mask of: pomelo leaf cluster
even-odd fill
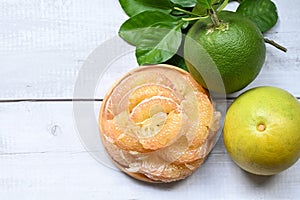
[[[148,0],[118,0],[124,12],[130,17],[121,26],[119,30],[119,35],[127,42],[136,47],[136,57],[139,65],[164,63],[171,64],[175,64],[183,69],[187,69],[182,57],[183,54],[184,36],[195,22],[204,18],[210,17],[211,10],[216,11],[216,13],[220,12],[228,5],[229,0],[162,0],[158,1]],[[270,29],[276,24],[278,17],[276,6],[271,0],[239,0],[239,5],[236,12],[247,17],[256,23],[261,32],[265,32]]]

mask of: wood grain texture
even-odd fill
[[[298,162],[291,168],[275,176],[267,177],[262,177],[249,174],[243,171],[234,164],[226,153],[223,142],[221,138],[205,163],[194,174],[182,182],[167,184],[147,184],[132,179],[115,168],[109,160],[104,159],[99,163],[83,148],[74,123],[73,106],[71,102],[55,103],[21,102],[0,104],[0,199],[7,199],[71,199],[160,199],[170,198],[177,199],[189,198],[194,199],[298,199],[300,186],[300,163]]]
[[[90,122],[96,120],[101,101],[83,101],[82,103],[93,109],[88,118],[78,116],[74,110],[74,102],[70,101],[74,96],[75,87],[79,77],[83,72],[82,86],[96,80],[95,93],[75,97],[94,98],[102,98],[112,83],[130,69],[137,66],[134,56],[134,49],[125,46],[117,51],[119,56],[110,62],[105,74],[95,75],[95,71],[82,72],[82,67],[91,53],[100,46],[116,36],[120,25],[127,19],[117,0],[106,1],[102,0],[1,0],[0,5],[0,134],[0,199],[6,200],[63,199],[81,200],[112,199],[300,199],[300,163],[298,162],[291,168],[275,176],[269,177],[262,177],[245,173],[232,162],[226,151],[221,137],[204,165],[190,177],[178,183],[153,185],[136,181],[117,170],[100,147],[95,152],[85,146],[79,134],[84,134],[78,126],[78,120],[86,124],[86,131],[94,131],[93,134],[98,134],[96,125]],[[267,32],[265,36],[287,47],[289,52],[283,53],[267,44],[267,58],[263,69],[255,81],[242,91],[228,96],[233,99],[240,93],[252,87],[260,85],[273,85],[288,90],[300,99],[300,43],[299,30],[300,24],[299,3],[295,0],[273,0],[277,6],[280,20],[273,29]],[[51,101],[51,99],[59,99],[62,101]],[[21,99],[32,99],[25,102]],[[108,47],[107,51],[114,51]]]
[[[82,0],[76,1],[64,0],[46,1],[42,0],[20,1],[0,1],[0,26],[4,28],[0,28],[0,64],[1,70],[0,74],[1,80],[1,99],[34,97],[32,98],[72,97],[74,86],[79,69],[86,58],[96,47],[109,38],[117,34],[118,28],[126,18],[119,5],[118,1],[91,0],[87,1]]]
[[[74,87],[79,71],[87,57],[98,47],[108,40],[116,36],[120,25],[127,19],[117,0],[110,1],[96,0],[83,1],[59,0],[52,1],[40,0],[34,0],[20,1],[0,1],[0,23],[1,27],[0,32],[0,66],[1,88],[0,99],[21,98],[72,98]],[[298,79],[300,75],[299,43],[300,45],[299,31],[300,21],[297,3],[293,0],[285,1],[274,0],[278,8],[279,20],[276,26],[264,35],[270,39],[274,40],[287,48],[288,52],[284,53],[267,44],[267,55],[266,62],[260,74],[254,82],[246,88],[262,85],[272,85],[281,87],[288,90],[296,96],[300,96],[300,87]],[[114,82],[122,73],[127,71],[134,66],[119,62],[117,66],[112,69],[113,73],[107,74],[109,81]],[[134,52],[130,52],[125,59],[130,60],[137,67],[134,56]],[[104,92],[100,92],[96,97],[102,98]],[[235,96],[240,93],[230,95]]]

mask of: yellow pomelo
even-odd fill
[[[220,93],[232,93],[241,90],[254,80],[260,72],[265,60],[266,49],[263,35],[255,24],[247,18],[236,13],[227,11],[223,11],[217,14],[221,23],[220,27],[215,27],[210,18],[200,20],[194,24],[188,32],[185,40],[184,49],[184,57],[189,71],[196,80],[203,86],[212,91]]]
[[[232,103],[227,112],[224,125],[224,142],[227,150],[233,161],[243,169],[251,173],[261,175],[272,175],[280,172],[292,166],[298,159],[300,155],[300,103],[296,98],[286,91],[279,88],[268,86],[264,86],[251,89],[242,94]]]

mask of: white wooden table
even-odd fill
[[[102,99],[106,88],[124,73],[135,66],[134,53],[128,49],[110,64],[111,68],[102,76],[82,72],[82,67],[91,53],[105,42],[115,37],[120,26],[127,18],[116,0],[0,0],[0,200],[69,199],[75,200],[88,199],[218,199],[300,199],[300,162],[280,174],[270,177],[262,177],[249,174],[243,171],[232,162],[224,148],[222,136],[204,165],[186,180],[170,184],[147,184],[134,180],[115,169],[106,157],[104,152],[100,152],[101,162],[93,157],[93,152],[88,152],[94,147],[87,147],[82,141],[82,129],[77,123],[94,126],[101,101],[91,99]],[[283,53],[268,45],[266,62],[258,78],[244,90],[260,85],[271,85],[284,88],[300,99],[300,22],[299,3],[295,0],[275,1],[279,14],[279,21],[277,26],[264,35],[288,48],[288,53]],[[95,94],[85,101],[72,101],[76,96],[76,85],[80,82],[88,84],[94,80],[100,77]],[[76,111],[76,104],[95,109],[87,118]],[[86,132],[97,130],[97,127],[89,127]],[[230,96],[236,97],[239,93]],[[82,98],[89,97],[83,94]]]

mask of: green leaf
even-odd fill
[[[164,27],[165,27],[168,23],[171,28],[175,26],[179,23],[179,18],[177,18],[163,12],[157,11],[145,11],[143,12],[138,14],[130,18],[121,25],[119,32],[119,36],[129,43],[135,46],[142,43],[146,40],[147,40],[145,33],[145,31],[149,32],[149,30],[154,31],[152,27],[156,26],[159,27],[161,23]],[[153,32],[152,34],[157,34]]]
[[[203,4],[201,4],[197,3],[194,8],[193,10],[193,14],[194,13],[202,15],[206,15],[207,13],[207,9],[211,9],[212,8],[217,11],[219,12],[225,8],[228,4],[228,0],[211,0],[210,3],[211,7],[208,8],[207,6],[203,6]]]
[[[254,22],[255,22],[261,31],[261,32],[265,32],[269,30],[277,23],[278,17],[276,5],[270,0],[244,0],[238,7],[236,11],[238,13],[248,17],[249,18]]]
[[[198,0],[171,0],[171,2],[182,7],[194,7],[196,5],[197,1]]]
[[[181,28],[185,23],[179,19],[163,12],[157,11],[145,11],[130,18],[125,22],[122,25],[119,31],[119,35],[125,40],[131,44],[136,46],[136,55],[139,65],[148,64],[154,64],[161,63],[171,58],[177,51],[180,45],[182,38]]]
[[[180,23],[176,25],[172,24],[157,23],[145,30],[143,33],[144,40],[137,45],[136,51],[136,55],[139,65],[150,64],[156,64],[164,62],[172,57],[176,53],[180,46],[182,38],[181,28],[182,24]]]
[[[209,3],[204,5],[203,2],[201,3],[198,2],[193,9],[193,11],[192,12],[199,15],[203,16],[208,15],[208,11],[206,10],[213,8],[215,10],[222,8],[223,9],[222,7],[227,5],[227,0],[211,0],[208,2]],[[205,2],[207,2],[206,0]],[[211,6],[208,6],[209,5]]]
[[[140,13],[147,10],[155,10],[164,12],[169,13],[172,11],[173,4],[169,0],[128,0],[119,0],[119,2],[122,8],[126,14],[130,17]]]
[[[211,9],[212,5],[212,0],[198,0],[198,4],[201,6],[205,9]]]
[[[180,68],[185,70],[188,71],[188,69],[185,62],[184,58],[181,56],[179,56],[181,55],[177,53],[168,60],[163,63],[168,64],[169,64]]]
[[[169,64],[180,68],[184,70],[188,71],[188,69],[185,62],[184,55],[184,43],[186,35],[188,30],[182,30],[182,38],[181,43],[177,51],[171,58],[164,62],[164,64]]]
[[[201,4],[197,3],[193,9],[192,12],[194,13],[202,16],[207,15],[207,8],[203,7]]]

